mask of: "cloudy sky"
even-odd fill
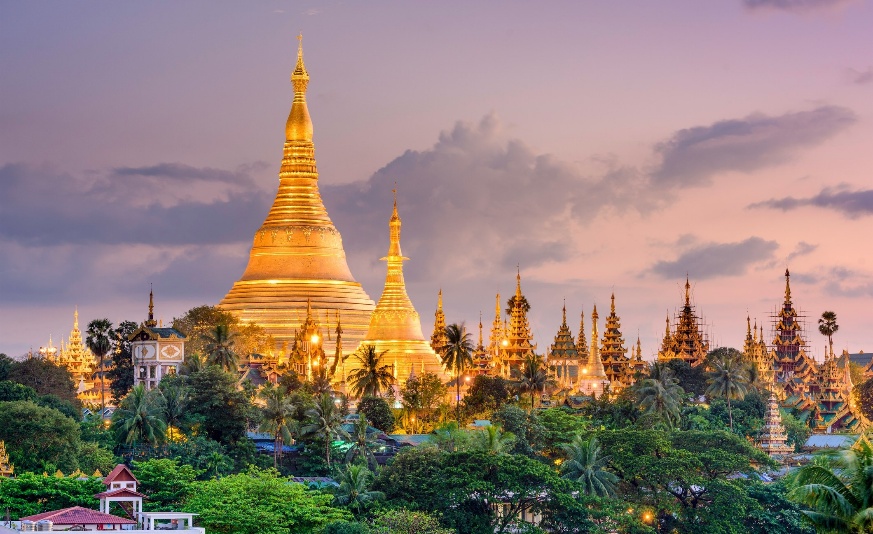
[[[375,301],[382,291],[392,184],[398,183],[409,291],[429,334],[438,289],[442,288],[448,321],[491,324],[495,293],[510,296],[519,265],[534,333],[541,350],[556,334],[565,298],[573,331],[596,302],[603,316],[613,290],[626,338],[641,337],[646,358],[655,355],[667,317],[680,303],[686,272],[715,345],[741,346],[747,314],[761,323],[782,300],[785,268],[791,268],[794,301],[809,317],[810,327],[825,309],[838,313],[837,349],[873,351],[873,251],[869,235],[873,234],[873,1],[775,0],[556,2],[224,2],[140,3],[6,2],[0,11],[0,351],[16,356],[69,334],[75,305],[83,322],[103,316],[115,321],[144,319],[150,282],[155,288],[158,316],[167,321],[195,305],[217,303],[244,270],[251,241],[275,194],[298,32],[303,32],[322,196],[344,240],[351,270]],[[815,354],[822,357],[825,338],[810,334]]]

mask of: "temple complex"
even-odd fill
[[[579,376],[582,363],[572,334],[567,323],[566,304],[562,307],[562,323],[549,350],[548,362],[555,375],[560,390],[571,390]]]
[[[358,346],[359,350],[365,346],[374,345],[378,354],[386,352],[383,363],[393,365],[395,381],[401,386],[413,372],[431,372],[442,378],[446,378],[441,359],[423,335],[419,315],[408,297],[403,274],[403,262],[409,259],[402,255],[400,243],[401,231],[401,220],[398,214],[395,189],[394,209],[389,222],[389,247],[387,256],[380,259],[388,264],[384,290],[372,314],[368,330]],[[350,373],[357,364],[356,358],[352,356],[347,363]]]
[[[264,223],[255,234],[248,264],[243,274],[220,303],[219,307],[236,315],[243,322],[258,324],[279,343],[293,341],[295,311],[299,315],[310,305],[316,316],[322,311],[341,312],[346,346],[355,348],[367,332],[375,305],[349,271],[341,237],[328,215],[319,192],[317,167],[314,153],[313,128],[305,97],[310,77],[303,62],[302,40],[298,50],[296,66],[291,76],[294,96],[285,130],[285,139],[277,195]],[[335,341],[325,340],[324,350],[330,355],[335,352]]]
[[[610,382],[607,376],[599,353],[598,332],[597,322],[599,317],[595,304],[591,315],[592,323],[592,333],[590,347],[587,360],[583,365],[577,385],[578,392],[583,395],[596,397],[602,395],[609,386]]]
[[[506,378],[511,378],[513,369],[520,369],[523,362],[527,356],[533,354],[536,349],[536,345],[532,343],[532,336],[527,316],[526,301],[521,291],[520,270],[517,274],[517,285],[515,294],[511,302],[509,327],[504,332],[505,345],[501,340],[500,361],[500,375]]]
[[[685,361],[694,367],[704,364],[706,356],[709,350],[709,343],[703,332],[703,321],[696,313],[691,303],[690,291],[691,286],[689,281],[686,277],[684,305],[675,319],[675,328],[671,331],[670,317],[667,317],[667,328],[657,360],[663,362],[678,358]]]
[[[745,360],[754,364],[760,381],[768,383],[772,383],[775,379],[772,356],[768,349],[763,332],[763,326],[761,326],[760,335],[756,320],[754,328],[752,327],[750,317],[747,316],[747,332],[742,353]]]

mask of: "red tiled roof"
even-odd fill
[[[112,490],[101,492],[93,497],[100,499],[106,497],[114,497],[118,496],[131,497],[135,497],[148,498],[144,494],[134,491],[129,488],[120,488]]]
[[[122,464],[118,464],[109,474],[104,477],[103,482],[107,486],[113,481],[120,475],[125,472],[129,475],[131,481],[138,481],[130,470],[126,465]]]
[[[22,521],[31,521],[50,520],[56,525],[110,524],[137,524],[131,520],[85,508],[76,506],[59,510],[46,512],[21,518]]]

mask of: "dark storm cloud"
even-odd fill
[[[27,245],[112,244],[215,244],[239,242],[249,240],[268,209],[272,195],[252,187],[235,187],[239,185],[251,186],[251,178],[218,173],[211,169],[198,169],[176,165],[160,166],[78,176],[49,169],[16,164],[8,164],[0,168],[0,188],[5,196],[0,216],[0,237]],[[213,190],[209,201],[197,200],[202,196],[188,193],[187,188],[202,188],[203,181],[233,182],[233,187],[227,187],[218,197]],[[148,184],[140,182],[125,186],[118,177],[135,175],[148,176]]]
[[[681,277],[689,273],[696,279],[704,279],[722,276],[734,276],[744,274],[751,265],[771,258],[779,245],[774,241],[767,241],[758,237],[751,237],[743,241],[734,243],[711,243],[695,246],[685,251],[674,261],[659,261],[651,267],[650,272],[667,279]]]
[[[751,9],[759,9],[763,8],[797,12],[801,12],[819,9],[825,9],[832,8],[849,3],[854,0],[744,0],[744,5]]]
[[[785,197],[778,199],[771,199],[749,205],[750,208],[770,208],[788,211],[807,206],[813,206],[833,210],[849,218],[856,218],[873,214],[873,190],[861,190],[853,191],[840,188],[825,188],[815,196],[804,198]]]
[[[789,113],[777,116],[754,114],[741,119],[719,121],[708,126],[699,126],[678,131],[667,141],[656,146],[656,150],[662,155],[662,164],[652,173],[653,181],[669,186],[693,186],[708,185],[715,174],[727,171],[750,172],[785,162],[793,158],[801,149],[819,144],[856,122],[856,116],[850,109],[834,106],[823,106],[813,110]]]

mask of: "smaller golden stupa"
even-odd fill
[[[419,316],[408,296],[403,273],[403,262],[409,259],[402,255],[400,244],[401,220],[398,214],[395,188],[393,213],[389,222],[390,242],[388,254],[380,260],[387,262],[387,272],[384,290],[371,316],[369,328],[366,335],[359,345],[359,350],[369,345],[375,346],[377,353],[385,353],[381,364],[393,366],[395,380],[402,386],[412,373],[431,372],[447,380],[440,358],[423,335]],[[346,361],[350,369],[355,369],[358,364],[357,358],[353,356]]]
[[[14,466],[11,462],[8,454],[6,450],[5,443],[3,440],[0,440],[0,477],[11,477],[14,473]]]

